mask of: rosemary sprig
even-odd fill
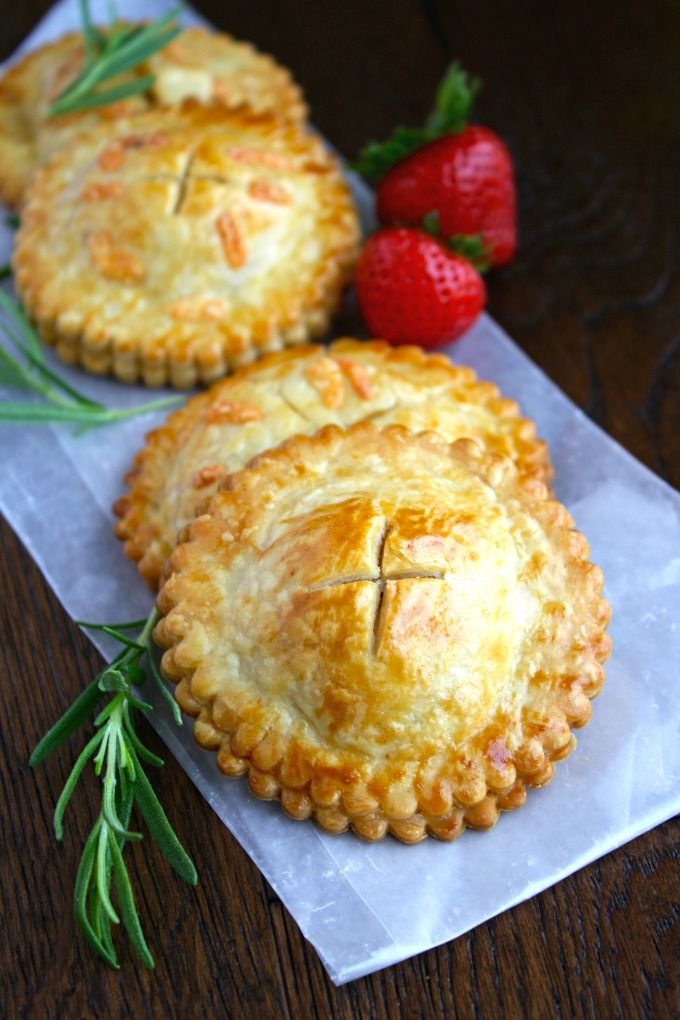
[[[87,397],[64,380],[47,365],[42,344],[18,302],[0,289],[0,310],[6,314],[0,325],[5,335],[26,361],[21,362],[0,345],[0,382],[10,387],[38,394],[43,402],[24,402],[0,401],[0,422],[72,422],[80,425],[82,430],[111,423],[153,411],[176,406],[184,399],[179,396],[166,397],[124,409],[111,409]]]
[[[139,76],[107,88],[100,88],[103,84],[137,67],[173,40],[182,29],[174,23],[182,7],[177,5],[161,17],[147,25],[114,23],[103,33],[93,25],[88,0],[79,0],[85,55],[83,70],[56,98],[47,110],[47,116],[55,116],[107,105],[147,91],[156,79],[154,75]]]
[[[54,825],[57,840],[63,839],[63,816],[80,777],[89,762],[93,762],[95,774],[102,778],[102,806],[84,847],[74,886],[74,915],[90,946],[113,968],[119,968],[110,926],[122,922],[138,956],[149,968],[155,966],[141,924],[123,853],[127,842],[141,839],[143,835],[129,829],[132,807],[136,804],[153,839],[174,870],[191,885],[197,883],[196,869],[175,834],[145,772],[143,763],[159,767],[164,763],[141,742],[135,728],[135,710],[150,711],[153,707],[135,696],[132,689],[145,681],[144,663],[152,680],[172,704],[179,725],[182,717],[155,664],[151,634],[159,615],[154,610],[147,619],[121,624],[93,624],[79,621],[81,626],[106,633],[120,642],[123,648],[79,696],[35,748],[29,761],[36,767],[66,741],[92,714],[107,692],[113,695],[95,719],[95,734],[84,747],[74,765],[55,808]],[[133,641],[125,631],[140,631]]]

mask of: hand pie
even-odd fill
[[[253,456],[297,433],[310,433],[331,422],[343,426],[368,418],[379,424],[399,423],[415,431],[434,429],[450,440],[468,436],[479,440],[487,450],[514,458],[522,475],[547,480],[552,475],[546,444],[536,438],[534,422],[520,418],[517,403],[501,397],[494,384],[478,381],[471,368],[454,365],[442,355],[426,355],[416,347],[393,348],[381,341],[363,342],[347,339],[334,342],[330,347],[308,346],[266,357],[191,399],[184,407],[171,415],[164,426],[150,434],[127,479],[131,491],[114,506],[120,518],[116,534],[125,541],[125,549],[152,587],[156,586],[164,562],[174,547],[178,531],[194,517],[197,507],[207,502],[225,475],[243,467]]]
[[[109,125],[93,129],[39,171],[27,195],[13,261],[18,292],[43,337],[65,359],[98,373],[111,372],[121,380],[185,387],[212,380],[263,352],[323,335],[350,274],[359,237],[357,213],[338,163],[316,135],[267,115],[218,111],[195,104],[181,111],[157,110],[118,120],[113,134]]]
[[[229,478],[205,515],[197,517],[170,559],[171,573],[160,593],[156,641],[167,649],[161,663],[183,709],[196,717],[194,734],[201,745],[216,750],[219,768],[229,776],[247,774],[251,790],[260,798],[277,799],[294,819],[313,817],[330,833],[350,828],[372,841],[388,832],[411,844],[429,834],[451,841],[468,825],[488,829],[500,813],[523,804],[527,786],[542,786],[551,779],[554,762],[567,756],[575,743],[570,727],[587,723],[610,648],[608,604],[601,598],[602,575],[587,559],[588,547],[562,505],[549,499],[540,481],[519,478],[511,460],[487,455],[470,439],[449,445],[438,435],[361,423],[345,431],[329,425],[312,438],[297,436]]]
[[[274,113],[282,119],[302,123],[307,111],[300,89],[293,81],[288,71],[248,44],[235,41],[229,35],[193,28],[184,31],[168,46],[148,61],[111,82],[111,86],[135,77],[156,74],[156,80],[150,92],[100,108],[47,118],[46,109],[82,70],[84,51],[81,33],[72,33],[33,51],[8,70],[0,80],[0,198],[12,207],[18,207],[34,170],[57,151],[71,145],[80,132],[101,123],[110,124],[120,118],[156,105],[173,105],[190,98],[232,109],[242,105],[256,113]]]

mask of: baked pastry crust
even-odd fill
[[[169,46],[145,63],[117,79],[112,84],[152,73],[157,76],[154,85],[148,93],[93,110],[47,118],[46,111],[49,105],[81,70],[84,54],[81,33],[70,33],[31,52],[10,68],[0,80],[0,198],[11,207],[19,208],[27,185],[37,167],[59,150],[71,145],[82,131],[158,105],[177,105],[190,98],[231,110],[243,106],[257,113],[272,113],[286,121],[303,122],[308,112],[301,91],[287,70],[249,44],[238,42],[227,35],[198,28],[190,28],[182,32]]]
[[[268,115],[255,115],[243,109],[227,113],[190,103],[181,110],[156,110],[117,120],[115,135],[107,124],[80,136],[76,147],[61,153],[38,172],[27,196],[13,258],[17,290],[45,341],[56,346],[58,355],[95,373],[111,372],[121,380],[185,387],[212,380],[263,352],[323,335],[350,274],[360,234],[356,210],[337,161],[317,136]]]
[[[484,454],[473,440],[460,440],[451,445],[432,432],[415,435],[397,425],[381,430],[362,422],[346,431],[329,425],[312,438],[298,436],[230,478],[170,557],[171,572],[157,600],[162,617],[154,636],[166,650],[161,664],[183,710],[196,717],[194,733],[200,745],[216,750],[219,768],[230,777],[247,773],[251,790],[262,799],[279,799],[287,813],[298,820],[312,815],[330,833],[350,828],[369,841],[389,832],[408,844],[429,834],[451,841],[466,825],[488,829],[500,813],[523,804],[528,786],[542,786],[552,778],[554,762],[568,755],[575,743],[571,728],[587,723],[611,643],[605,631],[611,610],[601,597],[602,571],[587,561],[588,547],[563,506],[549,498],[540,481],[519,478],[511,460]]]
[[[141,73],[156,75],[151,91],[152,101],[160,105],[177,105],[190,98],[206,104],[214,103],[226,109],[234,109],[244,106],[256,113],[272,113],[287,121],[302,123],[309,114],[302,92],[288,70],[250,44],[233,39],[230,35],[198,27],[186,29],[167,46],[144,64]]]
[[[427,355],[417,347],[393,347],[382,341],[363,342],[347,338],[336,341],[327,348],[311,345],[271,355],[217,383],[170,416],[162,427],[150,433],[127,478],[131,490],[113,507],[120,518],[115,531],[124,542],[126,552],[152,587],[157,586],[163,564],[175,545],[178,532],[212,496],[227,473],[240,469],[254,456],[297,433],[309,434],[325,424],[350,425],[367,417],[380,425],[398,423],[414,431],[433,429],[449,440],[468,436],[478,440],[491,452],[507,455],[517,462],[521,475],[547,481],[553,476],[546,444],[537,438],[534,422],[520,417],[517,402],[502,397],[494,384],[478,380],[472,368],[452,364],[444,355]]]

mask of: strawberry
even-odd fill
[[[516,248],[516,219],[513,168],[509,152],[499,137],[487,128],[480,126],[468,126],[460,134],[444,136],[426,145],[392,168],[379,185],[377,192],[377,213],[382,224],[418,223],[431,209],[439,213],[442,232],[445,236],[456,234],[480,234],[489,247],[491,263],[495,266],[504,265],[513,258]]]
[[[379,181],[377,192],[377,213],[382,224],[419,224],[427,213],[438,212],[443,235],[479,235],[488,247],[490,264],[494,266],[504,265],[512,259],[516,250],[516,203],[513,164],[509,151],[499,136],[486,127],[465,124],[480,82],[469,78],[455,63],[447,73],[438,92],[435,108],[424,129],[397,129],[387,143],[370,145],[361,154],[357,170],[373,182]]]
[[[470,261],[422,230],[410,228],[386,228],[376,232],[365,242],[356,270],[357,295],[362,314],[371,333],[395,344],[414,343],[424,347],[437,347],[455,340],[473,324],[484,306],[486,294],[484,282]]]

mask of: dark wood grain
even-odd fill
[[[69,621],[9,527],[0,529],[2,714],[0,877],[4,933],[0,945],[1,1015],[12,1018],[158,1017],[407,1018],[659,1018],[680,1016],[680,822],[669,822],[515,909],[438,949],[337,990],[272,890],[173,761],[157,776],[159,794],[203,876],[195,891],[172,881],[153,848],[134,849],[135,864],[145,881],[141,909],[159,964],[152,976],[124,953],[122,977],[101,967],[75,934],[70,909],[72,878],[95,804],[94,783],[79,792],[70,810],[65,845],[56,847],[51,830],[51,809],[73,758],[68,750],[34,773],[25,762],[34,742],[99,665],[98,655]],[[290,3],[204,0],[199,6],[214,22],[274,53],[293,69],[308,93],[316,124],[350,157],[367,138],[383,136],[394,123],[421,120],[446,62],[455,54],[486,80],[477,114],[506,137],[514,153],[519,179],[522,245],[517,262],[489,282],[491,311],[540,366],[621,443],[675,486],[680,485],[680,119],[678,115],[680,6],[671,0],[549,4],[538,1],[454,3],[443,0],[351,0]],[[48,5],[27,0],[3,12],[2,51],[9,53]]]

